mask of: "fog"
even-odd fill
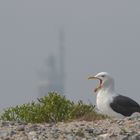
[[[140,31],[140,20],[139,16],[140,14],[139,1],[119,0],[115,1],[108,0],[104,1],[96,1],[90,0],[86,1],[82,0],[74,0],[68,1],[62,0],[56,1],[46,0],[39,1],[35,0],[27,1],[28,0],[18,1],[0,1],[0,109],[34,100],[38,97],[38,79],[39,81],[38,71],[43,69],[45,60],[51,52],[58,56],[58,47],[59,41],[58,36],[60,28],[63,28],[65,35],[65,40],[64,44],[65,48],[65,62],[66,80],[65,95],[73,101],[81,100],[95,104],[95,99],[96,95],[92,92],[97,82],[87,80],[87,77],[102,71],[107,71],[114,77],[116,86],[116,92],[131,97],[140,103],[140,88],[139,84],[140,76]]]

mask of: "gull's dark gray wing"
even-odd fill
[[[114,98],[113,100],[110,104],[111,108],[116,112],[121,114],[125,116],[131,116],[132,114],[136,112],[140,112],[140,105],[136,102],[130,98],[125,96],[119,95],[115,97]]]

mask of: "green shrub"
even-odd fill
[[[57,122],[60,121],[64,121],[70,118],[70,113],[73,106],[73,103],[65,98],[65,96],[60,95],[56,93],[50,93],[49,95],[44,97],[44,98],[39,99],[40,105],[42,110],[41,112],[42,116],[44,116],[43,120],[47,122],[51,122],[53,121]]]
[[[49,93],[48,96],[44,96],[43,98],[38,99],[38,101],[37,103],[33,102],[29,103],[14,107],[11,107],[7,109],[1,114],[0,119],[4,120],[13,121],[22,121],[34,123],[49,122],[67,121],[68,120],[83,118],[88,120],[87,117],[88,115],[94,119],[103,118],[103,116],[99,115],[95,112],[95,106],[91,105],[87,105],[80,101],[77,103],[75,103],[65,98],[66,97],[59,94],[52,92],[54,93]]]

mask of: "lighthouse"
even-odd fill
[[[50,54],[46,60],[46,62],[45,64],[47,69],[45,71],[39,72],[40,77],[39,88],[39,97],[45,96],[46,95],[50,92],[56,92],[60,94],[64,94],[65,90],[65,56],[64,39],[64,33],[63,29],[60,29],[59,32],[58,36],[58,40],[59,44],[58,45],[58,56],[53,54]]]

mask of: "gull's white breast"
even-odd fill
[[[115,95],[116,94],[109,93],[108,91],[100,90],[97,94],[96,104],[98,109],[102,114],[107,115],[112,117],[123,118],[124,116],[116,112],[110,107],[110,103],[112,102]]]

